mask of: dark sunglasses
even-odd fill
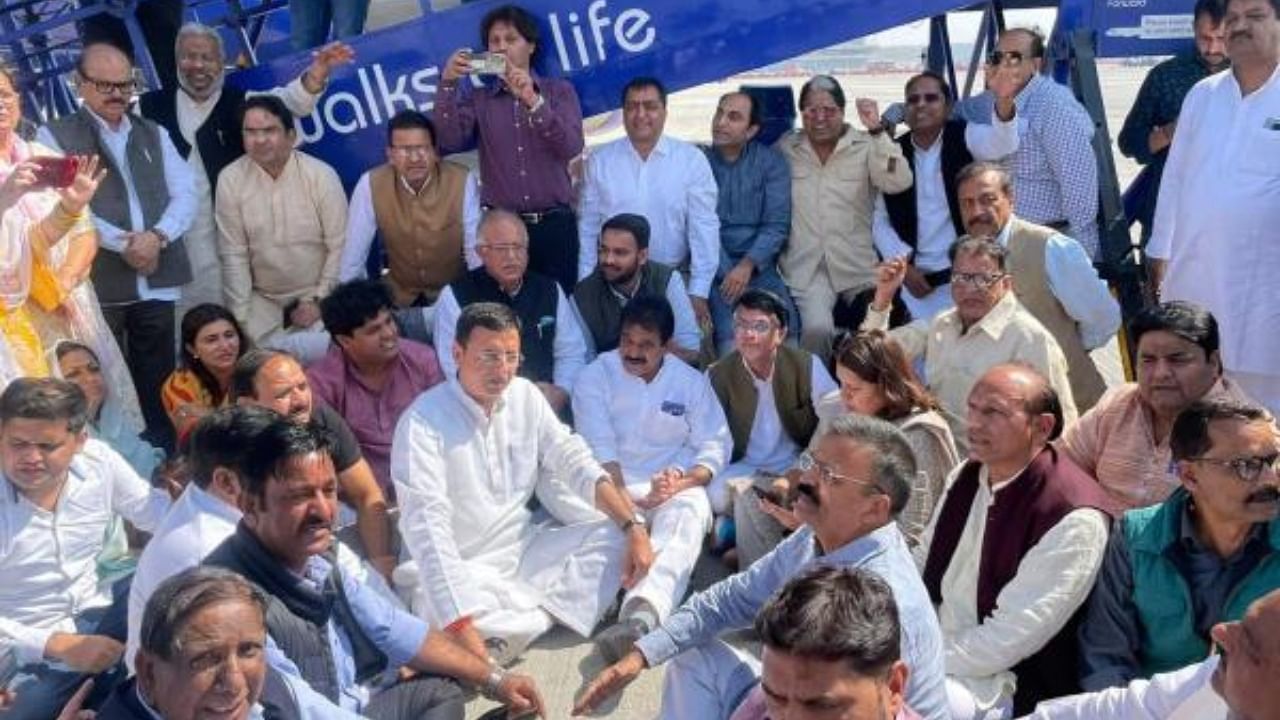
[[[992,65],[999,65],[1003,64],[1016,65],[1020,65],[1027,57],[1020,51],[1006,51],[994,50],[988,56],[988,63]]]
[[[943,97],[941,93],[930,92],[926,93],[913,93],[906,96],[906,101],[908,105],[925,104],[933,104],[941,101]]]

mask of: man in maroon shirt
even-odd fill
[[[556,279],[569,296],[576,281],[579,246],[576,217],[571,207],[572,195],[568,164],[584,150],[581,108],[574,87],[564,79],[537,76],[530,65],[539,48],[539,30],[533,17],[523,9],[509,4],[490,11],[481,22],[481,39],[489,53],[505,57],[505,70],[497,75],[475,72],[480,62],[469,49],[458,49],[446,63],[436,97],[434,115],[441,148],[447,152],[461,151],[478,142],[482,206],[517,212],[527,226],[530,239],[530,269]]]

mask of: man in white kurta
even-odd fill
[[[400,531],[414,565],[397,570],[397,580],[417,577],[413,608],[430,623],[453,632],[466,648],[501,661],[512,659],[557,621],[585,638],[613,600],[621,582],[638,583],[653,561],[647,533],[627,499],[593,457],[586,443],[561,423],[536,385],[514,375],[521,359],[519,321],[507,306],[482,302],[469,305],[459,318],[452,350],[458,374],[420,396],[399,420],[391,450],[391,471],[400,505]],[[556,518],[528,507],[535,493],[544,506],[556,508]],[[594,506],[610,518],[604,521],[589,507]]]
[[[609,662],[616,661],[635,640],[657,627],[683,597],[712,517],[705,486],[727,463],[731,439],[726,419],[707,378],[665,349],[674,332],[674,314],[666,298],[644,295],[632,300],[622,311],[619,348],[600,356],[582,371],[572,392],[575,424],[601,464],[644,513],[657,554],[649,573],[624,596],[618,624],[596,640]],[[619,643],[605,642],[617,636]]]
[[[347,198],[337,173],[327,163],[294,149],[295,134],[292,115],[275,96],[257,96],[246,100],[243,126],[246,154],[225,168],[219,178],[215,206],[226,303],[255,343],[264,344],[287,327],[301,331],[316,327],[320,318],[318,302],[336,285],[347,220]]]
[[[1234,0],[1228,4],[1224,19],[1231,70],[1210,76],[1193,87],[1184,100],[1162,181],[1148,254],[1164,269],[1159,289],[1161,301],[1188,300],[1209,309],[1220,322],[1224,374],[1273,413],[1280,413],[1280,294],[1275,280],[1280,271],[1280,19],[1269,0]],[[1239,29],[1247,27],[1248,33],[1235,33],[1228,25],[1232,18]],[[1257,14],[1259,21],[1244,21],[1245,14]]]

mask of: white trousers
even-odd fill
[[[950,715],[953,720],[1007,720],[1012,717],[1012,699],[1004,698],[996,702],[995,707],[983,708],[967,687],[948,676],[945,681],[950,711]]]
[[[761,672],[761,663],[755,656],[720,640],[714,640],[707,644],[685,651],[670,662],[664,680],[660,717],[664,720],[727,720],[757,682]]]
[[[606,520],[564,526],[551,523],[543,524],[521,544],[512,547],[509,553],[491,553],[482,558],[463,560],[465,578],[482,598],[482,607],[472,615],[476,630],[485,638],[499,638],[507,643],[506,653],[514,658],[557,621],[584,638],[588,636],[615,597],[621,582],[624,537],[613,522]],[[433,606],[420,584],[413,603],[413,610],[435,627],[441,627],[446,620]],[[403,578],[402,572],[397,572],[397,582]]]
[[[680,492],[663,504],[645,513],[655,560],[647,573],[624,597],[623,606],[624,612],[633,600],[643,600],[653,607],[660,620],[664,620],[683,598],[702,547],[702,540],[710,528],[711,511],[706,492],[701,488],[692,488]]]

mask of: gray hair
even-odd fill
[[[190,21],[181,26],[175,38],[175,57],[180,56],[181,45],[184,39],[192,37],[202,37],[211,40],[215,45],[220,64],[225,61],[225,53],[222,38],[216,29],[195,21]]]
[[[836,436],[848,438],[873,450],[872,475],[871,481],[889,497],[891,513],[896,517],[908,503],[917,471],[917,465],[913,450],[902,431],[887,421],[874,417],[855,414],[848,414],[835,419],[828,428],[827,436]]]
[[[258,609],[265,621],[267,598],[261,590],[239,575],[226,569],[207,566],[197,566],[173,575],[159,585],[146,603],[140,631],[140,648],[149,654],[164,660],[171,660],[181,653],[183,632],[190,621],[199,611],[212,606],[232,602],[244,602]]]
[[[476,228],[477,245],[487,245],[487,239],[484,231],[491,225],[504,221],[509,222],[518,227],[522,240],[527,244],[529,240],[527,229],[522,219],[516,214],[510,211],[496,208],[485,211]]]

